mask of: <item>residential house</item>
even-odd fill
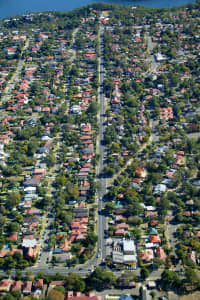
[[[17,291],[21,291],[22,285],[22,281],[18,280],[19,281],[13,281],[11,290],[12,292]]]
[[[154,256],[153,250],[151,249],[150,249],[143,251],[140,255],[142,260],[146,262],[151,262],[153,260]]]
[[[9,280],[3,279],[5,280],[1,280],[0,283],[0,292],[9,292],[10,290],[10,289],[12,282],[13,281]]]
[[[32,281],[25,281],[23,286],[23,290],[22,291],[24,295],[26,295],[31,294],[32,288]]]
[[[165,262],[167,258],[167,256],[164,251],[162,247],[158,247],[157,249],[156,247],[155,253],[156,251],[156,256],[161,260]]]
[[[82,218],[87,217],[89,216],[89,212],[87,207],[78,207],[73,209],[75,219],[76,218]]]
[[[83,295],[79,292],[67,291],[65,294],[65,300],[100,300],[103,298],[99,295],[97,295],[93,292],[88,292],[84,295]]]

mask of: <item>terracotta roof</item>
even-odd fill
[[[164,261],[165,261],[167,257],[162,247],[158,247],[156,250],[156,256],[160,259]]]
[[[147,262],[151,261],[154,257],[153,252],[153,250],[149,249],[150,250],[146,250],[140,254],[140,255],[142,259],[143,260]]]
[[[89,292],[84,295],[83,295],[79,292],[67,291],[65,294],[65,300],[69,300],[67,299],[74,300],[101,300],[101,296],[97,296],[94,292]]]
[[[39,279],[35,282],[34,287],[38,288],[41,288],[42,290],[43,286],[43,279]]]
[[[182,214],[183,216],[190,217],[191,216],[191,212],[189,211],[183,211]]]
[[[125,233],[124,229],[116,229],[115,231],[115,235],[125,235]]]
[[[150,223],[151,226],[153,227],[157,225],[158,224],[158,220],[151,220]]]
[[[9,291],[12,281],[10,280],[1,280],[0,283],[0,291]]]
[[[12,286],[11,291],[16,291],[21,290],[22,285],[22,281],[13,281],[13,282]]]
[[[27,293],[31,293],[32,285],[32,281],[26,281],[25,283],[24,281],[23,292]]]
[[[16,234],[18,233],[15,233],[11,235],[11,237],[10,235],[8,239],[13,240],[17,240],[18,235]]]
[[[76,296],[78,297],[74,296],[73,297],[67,298],[64,299],[77,300],[99,300],[99,297],[97,296],[88,297],[86,296]]]
[[[63,240],[65,241],[61,244],[60,244],[59,248],[63,250],[64,251],[68,251],[69,249],[69,242],[68,244],[67,240]]]
[[[116,228],[119,229],[128,229],[129,227],[129,225],[125,223],[120,223],[116,225]]]
[[[65,282],[64,280],[59,280],[61,281],[51,281],[49,285],[52,286],[64,286]]]
[[[161,241],[159,237],[160,236],[154,235],[150,235],[150,243],[160,243]]]

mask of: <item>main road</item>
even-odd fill
[[[100,184],[101,188],[98,193],[98,250],[101,256],[101,259],[104,260],[106,256],[106,246],[105,242],[106,242],[105,236],[106,224],[106,218],[104,214],[102,212],[103,209],[105,204],[104,199],[107,191],[106,188],[106,180],[103,175],[104,161],[105,152],[104,137],[104,117],[105,113],[104,96],[104,90],[103,86],[104,76],[104,41],[103,32],[104,30],[103,25],[100,25],[100,48],[99,71],[99,90],[100,96],[99,94],[100,102],[100,114],[99,123],[100,121],[99,128],[100,128],[99,135],[100,138],[99,151],[100,156],[99,161],[99,165],[98,172]]]
[[[152,40],[149,34],[149,33],[150,32],[146,31],[145,36],[146,37],[147,45],[149,52],[151,62],[151,66],[150,73],[152,73],[156,72],[157,68],[159,64],[157,62],[153,53],[153,45]],[[147,31],[147,28],[146,26],[146,28]]]

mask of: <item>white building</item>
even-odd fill
[[[160,194],[166,192],[167,187],[166,186],[165,184],[160,184],[156,185],[156,186],[154,190],[154,194]]]
[[[136,254],[136,248],[135,244],[133,240],[123,240],[122,245],[123,243],[123,250],[124,254]]]
[[[156,61],[159,62],[164,60],[165,59],[163,55],[160,53],[156,53],[155,56]]]
[[[137,258],[136,247],[134,241],[135,240],[123,240],[123,252],[124,254],[123,259],[123,263],[126,264],[130,265],[134,268],[136,269],[137,265]]]

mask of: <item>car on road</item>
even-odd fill
[[[92,273],[94,270],[93,268],[89,268],[88,271]]]

